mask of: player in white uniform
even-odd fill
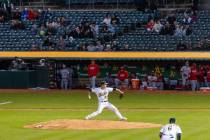
[[[85,117],[86,120],[88,120],[100,114],[101,112],[102,114],[103,109],[106,108],[112,111],[117,115],[120,120],[127,120],[127,118],[121,115],[121,114],[117,108],[115,106],[108,102],[108,97],[109,93],[113,92],[113,90],[115,90],[119,92],[120,94],[120,98],[122,98],[123,94],[125,93],[120,90],[115,88],[113,88],[107,87],[107,83],[103,81],[102,83],[101,81],[101,87],[91,89],[91,92],[95,93],[97,95],[98,99],[98,107],[97,111],[96,111]],[[89,95],[89,99],[91,99],[90,93]]]
[[[180,127],[179,126],[175,124],[176,120],[175,118],[170,118],[169,120],[169,124],[166,125],[162,127],[162,129],[160,131],[160,139],[163,140],[181,140],[181,136],[182,132]]]
[[[183,66],[181,68],[180,73],[181,71],[182,81],[182,88],[186,88],[187,83],[190,75],[191,70],[189,66],[189,62],[185,62],[187,63]]]

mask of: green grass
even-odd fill
[[[0,102],[12,101],[13,103],[4,105],[0,105],[0,140],[159,140],[158,136],[160,128],[148,129],[115,130],[97,130],[92,131],[88,130],[84,131],[80,130],[48,130],[26,129],[22,127],[25,125],[45,121],[57,119],[83,119],[85,115],[89,114],[97,108],[97,101],[95,95],[92,100],[88,100],[87,95],[85,91],[73,91],[69,93],[65,92],[52,91],[54,92],[40,94],[34,93],[0,93]],[[124,116],[128,117],[129,121],[136,122],[134,121],[157,123],[163,124],[167,123],[169,117],[177,117],[177,122],[181,127],[183,131],[183,140],[210,140],[210,96],[201,94],[197,95],[198,94],[153,94],[133,93],[129,93],[120,101],[117,94],[110,95],[110,102],[117,106]],[[111,112],[105,110],[105,111],[95,119],[112,120],[117,120],[117,117]]]

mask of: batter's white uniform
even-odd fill
[[[119,111],[115,106],[108,102],[108,98],[109,92],[110,94],[113,90],[113,88],[106,87],[105,89],[97,88],[91,89],[91,91],[97,95],[98,99],[98,107],[97,111],[96,111],[85,117],[85,119],[90,119],[96,116],[101,113],[102,113],[103,109],[106,108],[114,112],[120,119],[124,119],[124,118]]]
[[[175,124],[168,124],[164,126],[163,126],[161,130],[160,129],[160,133],[162,133],[162,137],[161,140],[177,140],[177,134],[182,134],[181,128],[177,125]]]
[[[182,85],[186,85],[187,83],[187,81],[189,77],[191,70],[189,66],[182,66],[181,70],[179,71],[181,71],[182,81]]]

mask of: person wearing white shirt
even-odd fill
[[[170,118],[169,120],[169,124],[166,125],[161,128],[160,133],[159,135],[161,140],[181,140],[182,131],[180,127],[179,126],[175,124],[176,120],[175,118]]]

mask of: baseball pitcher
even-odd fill
[[[98,101],[98,107],[97,111],[96,111],[85,117],[86,120],[88,120],[100,114],[101,112],[102,114],[103,109],[106,108],[112,111],[117,115],[120,120],[127,120],[127,118],[121,115],[121,114],[117,108],[115,106],[108,102],[108,97],[109,93],[113,92],[115,90],[119,92],[120,94],[120,100],[123,96],[124,92],[123,92],[120,90],[116,88],[113,88],[107,87],[107,83],[104,81],[100,84],[101,86],[97,88],[93,88],[89,90],[97,95]],[[89,99],[91,99],[90,93],[89,92]]]
[[[160,139],[163,140],[181,140],[181,136],[182,132],[180,127],[179,126],[175,124],[176,120],[175,118],[170,118],[169,120],[169,124],[166,125],[162,127],[162,129],[160,131]]]

